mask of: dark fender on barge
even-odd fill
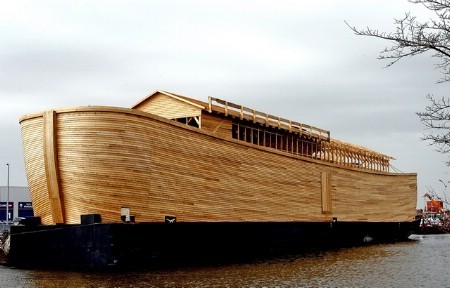
[[[70,268],[80,269],[89,268],[138,268],[243,261],[311,251],[319,249],[330,249],[351,246],[407,240],[417,224],[416,222],[377,223],[355,222],[336,222],[300,222],[222,222],[218,223],[206,222],[148,223],[96,223],[65,225],[20,225],[11,227],[8,261],[11,266],[28,268],[39,267]]]

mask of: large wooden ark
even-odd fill
[[[120,222],[125,210],[130,212],[136,223],[162,223],[170,219],[176,219],[176,225],[183,223],[320,223],[328,225],[335,223],[406,225],[413,223],[416,211],[416,173],[395,173],[390,171],[390,162],[393,158],[366,148],[333,139],[329,131],[261,112],[211,97],[205,102],[163,91],[156,91],[129,109],[110,107],[82,107],[59,109],[24,116],[20,119],[27,176],[35,215],[41,217],[43,224],[79,224],[81,214],[100,214],[102,222]]]

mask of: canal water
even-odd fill
[[[444,287],[450,287],[450,234],[444,235],[411,235],[411,241],[393,244],[374,245],[323,252],[317,252],[306,255],[288,256],[274,259],[224,265],[218,265],[203,267],[150,270],[131,272],[48,271],[44,270],[23,270],[0,266],[0,287],[62,287],[66,288],[75,287],[259,287]]]

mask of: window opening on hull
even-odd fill
[[[193,127],[200,128],[200,123],[199,116],[196,116],[192,117],[185,117],[173,119],[177,122],[185,124]]]
[[[319,146],[315,138],[304,135],[299,135],[292,133],[289,134],[283,133],[283,130],[253,123],[247,123],[235,121],[232,125],[232,132],[233,138],[249,143],[274,149],[287,152],[293,154],[314,158],[318,151]]]
[[[296,155],[333,163],[344,166],[369,170],[389,172],[389,158],[383,155],[371,153],[366,150],[360,149],[338,142],[334,142],[324,141],[315,137],[305,134],[291,132],[262,124],[244,120],[235,119],[232,124],[232,137],[238,140],[257,145],[274,149]]]

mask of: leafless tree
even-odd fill
[[[376,29],[368,28],[361,30],[346,23],[349,27],[356,35],[373,37],[383,39],[389,41],[392,45],[387,47],[381,51],[378,59],[389,61],[387,68],[404,58],[410,57],[429,52],[436,61],[435,66],[442,72],[442,77],[436,81],[440,83],[450,82],[450,0],[409,0],[410,3],[422,5],[433,13],[434,17],[424,22],[419,21],[416,17],[407,12],[403,18],[395,19],[395,32],[382,32]],[[430,141],[430,144],[436,148],[439,152],[446,153],[450,152],[450,97],[436,98],[430,94],[426,96],[429,102],[424,111],[416,113],[429,132],[424,134],[422,139]],[[446,164],[450,166],[450,160]]]

